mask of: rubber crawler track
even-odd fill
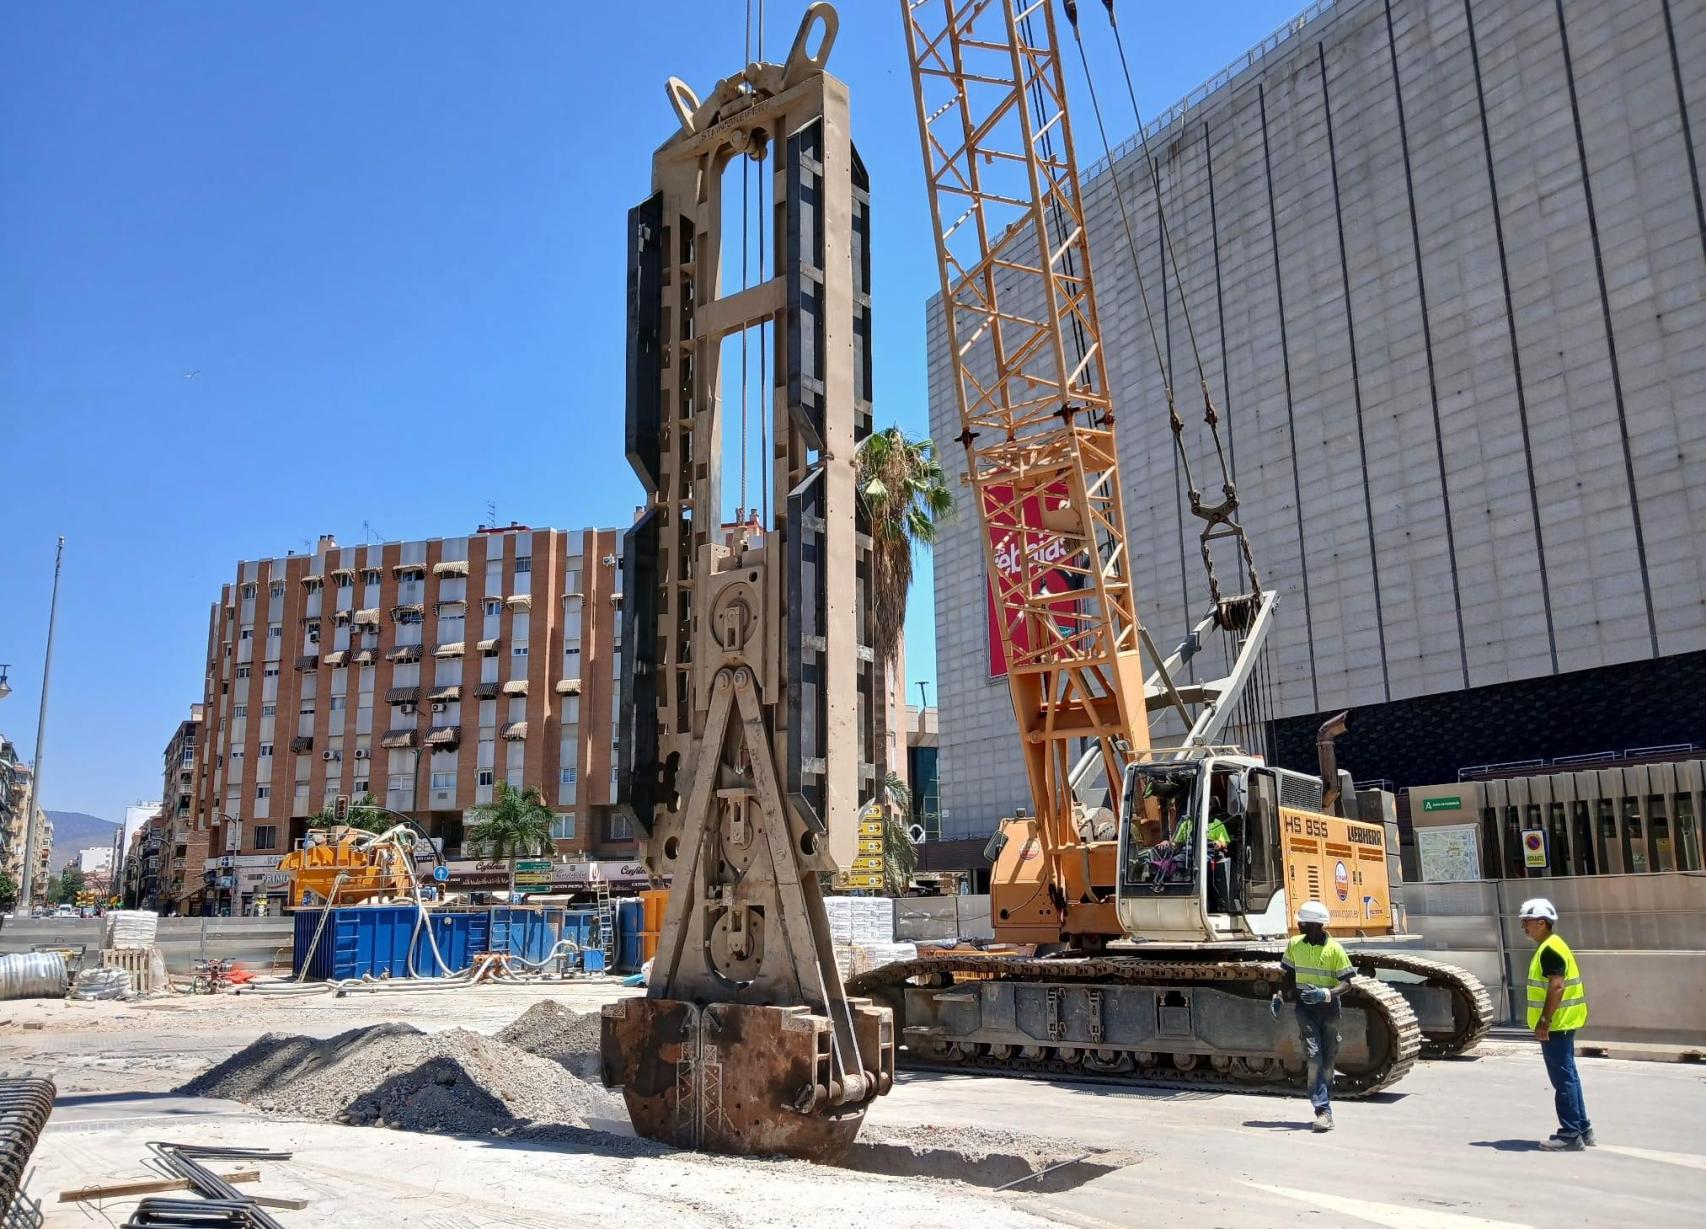
[[[1353,948],[1349,953],[1359,972],[1372,979],[1382,970],[1395,971],[1419,978],[1428,986],[1449,990],[1452,997],[1453,1026],[1451,1032],[1422,1032],[1421,1057],[1429,1060],[1453,1057],[1469,1052],[1489,1033],[1495,1021],[1490,995],[1480,980],[1459,967],[1426,958],[1388,951],[1372,951]],[[1279,949],[1265,946],[1223,947],[1215,952],[1216,959],[1227,961],[1259,961],[1276,959]],[[1144,945],[1142,958],[1188,962],[1201,951],[1156,945]]]
[[[849,979],[848,993],[895,1005],[903,984],[913,977],[951,980],[966,974],[981,980],[1044,982],[1085,982],[1183,988],[1208,984],[1230,992],[1267,997],[1283,978],[1277,961],[1166,961],[1141,958],[1080,957],[1024,959],[967,953],[936,956],[894,963]],[[1186,1071],[1170,1064],[1170,1055],[1157,1054],[1157,1064],[1139,1069],[1106,1068],[1084,1060],[1082,1046],[1068,1046],[1077,1058],[1059,1058],[1060,1047],[1047,1047],[1044,1057],[994,1056],[987,1048],[961,1059],[932,1061],[907,1044],[903,1056],[906,1068],[958,1071],[979,1070],[1001,1075],[1082,1080],[1131,1086],[1194,1090],[1223,1090],[1294,1095],[1304,1087],[1302,1073],[1217,1070],[1211,1065]],[[1353,1097],[1374,1094],[1401,1080],[1418,1059],[1422,1038],[1416,1017],[1400,994],[1370,977],[1356,978],[1349,1001],[1362,1009],[1369,1020],[1371,1048],[1382,1059],[1365,1072],[1339,1072],[1334,1083],[1335,1094]],[[897,1021],[897,1039],[906,1042],[901,1020]]]

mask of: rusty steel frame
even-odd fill
[[[1099,746],[1116,813],[1121,763],[1149,749],[1140,624],[1129,578],[1122,490],[1079,179],[1051,5],[1045,0],[901,0],[934,226],[947,340],[956,370],[956,392],[969,478],[982,522],[986,563],[1045,856],[1058,861],[1077,843],[1071,775],[1079,739]],[[1066,575],[1071,599],[1042,591],[1049,572]],[[998,566],[997,552],[1017,561],[1009,573]]]
[[[847,997],[837,970],[818,878],[853,862],[861,794],[874,790],[883,763],[870,707],[881,702],[869,624],[869,534],[863,534],[852,474],[857,441],[869,433],[867,191],[850,135],[847,88],[824,70],[839,21],[828,3],[810,5],[785,64],[754,63],[719,83],[703,102],[678,78],[666,86],[681,127],[653,156],[653,195],[631,214],[628,452],[651,504],[624,546],[626,608],[645,614],[646,626],[624,625],[623,673],[637,710],[627,718],[618,797],[640,826],[645,864],[671,891],[646,996],[605,1008],[601,1048],[605,1083],[620,1087],[638,1131],[681,1146],[833,1159],[850,1146],[869,1102],[893,1085],[894,1041],[890,1011]],[[724,339],[767,324],[774,331],[775,374],[767,393],[774,445],[767,460],[775,518],[760,545],[721,541],[722,351]],[[747,287],[724,290],[722,187],[725,166],[741,156],[758,160],[772,185],[776,276]]]

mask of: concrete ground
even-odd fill
[[[275,1213],[283,1223],[459,1229],[574,1225],[668,1218],[671,1227],[848,1223],[998,1227],[1011,1225],[1390,1226],[1394,1229],[1508,1229],[1627,1223],[1655,1229],[1699,1226],[1706,1203],[1705,1068],[1684,1064],[1583,1060],[1586,1100],[1602,1143],[1584,1154],[1550,1155],[1534,1147],[1554,1124],[1544,1070],[1531,1045],[1496,1041],[1468,1060],[1421,1064],[1395,1090],[1376,1101],[1342,1103],[1334,1135],[1313,1136],[1300,1100],[1228,1094],[1164,1093],[950,1075],[907,1075],[868,1115],[868,1136],[932,1127],[941,1137],[990,1128],[1042,1137],[1066,1159],[1096,1148],[1117,1149],[1132,1162],[1106,1172],[1082,1165],[1004,1193],[968,1183],[686,1155],[632,1156],[618,1149],[431,1136],[279,1119],[238,1104],[176,1096],[168,1090],[270,1030],[328,1036],[382,1020],[403,1020],[429,1031],[458,1025],[493,1033],[543,996],[586,1011],[622,992],[606,982],[548,988],[488,989],[443,994],[386,993],[341,999],[178,998],[133,1004],[0,1003],[0,1070],[50,1070],[62,1089],[59,1106],[36,1151],[27,1189],[46,1204],[48,1226],[120,1224],[130,1203],[54,1205],[59,1189],[145,1173],[146,1140],[169,1139],[294,1150],[292,1161],[262,1164],[260,1191],[309,1198],[308,1211]]]

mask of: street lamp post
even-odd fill
[[[36,819],[41,793],[47,712],[52,654],[60,579],[62,568],[65,540],[61,535],[57,541],[55,569],[50,604],[50,614],[42,677],[34,762],[32,767],[31,784],[25,812],[26,835],[21,882],[16,913],[22,918],[30,915],[38,830]]]

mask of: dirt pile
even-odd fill
[[[497,1040],[516,1047],[538,1057],[551,1060],[581,1079],[595,1082],[600,1079],[600,1014],[596,1012],[574,1013],[556,1001],[548,999],[538,1002],[496,1035]]]
[[[587,1127],[590,1119],[626,1119],[620,1099],[595,1084],[572,1074],[562,1065],[496,1039],[460,1028],[427,1035],[408,1025],[394,1023],[353,1030],[328,1039],[270,1033],[182,1087],[179,1092],[240,1100],[270,1112],[321,1120],[435,1133],[506,1134],[534,1126]]]

